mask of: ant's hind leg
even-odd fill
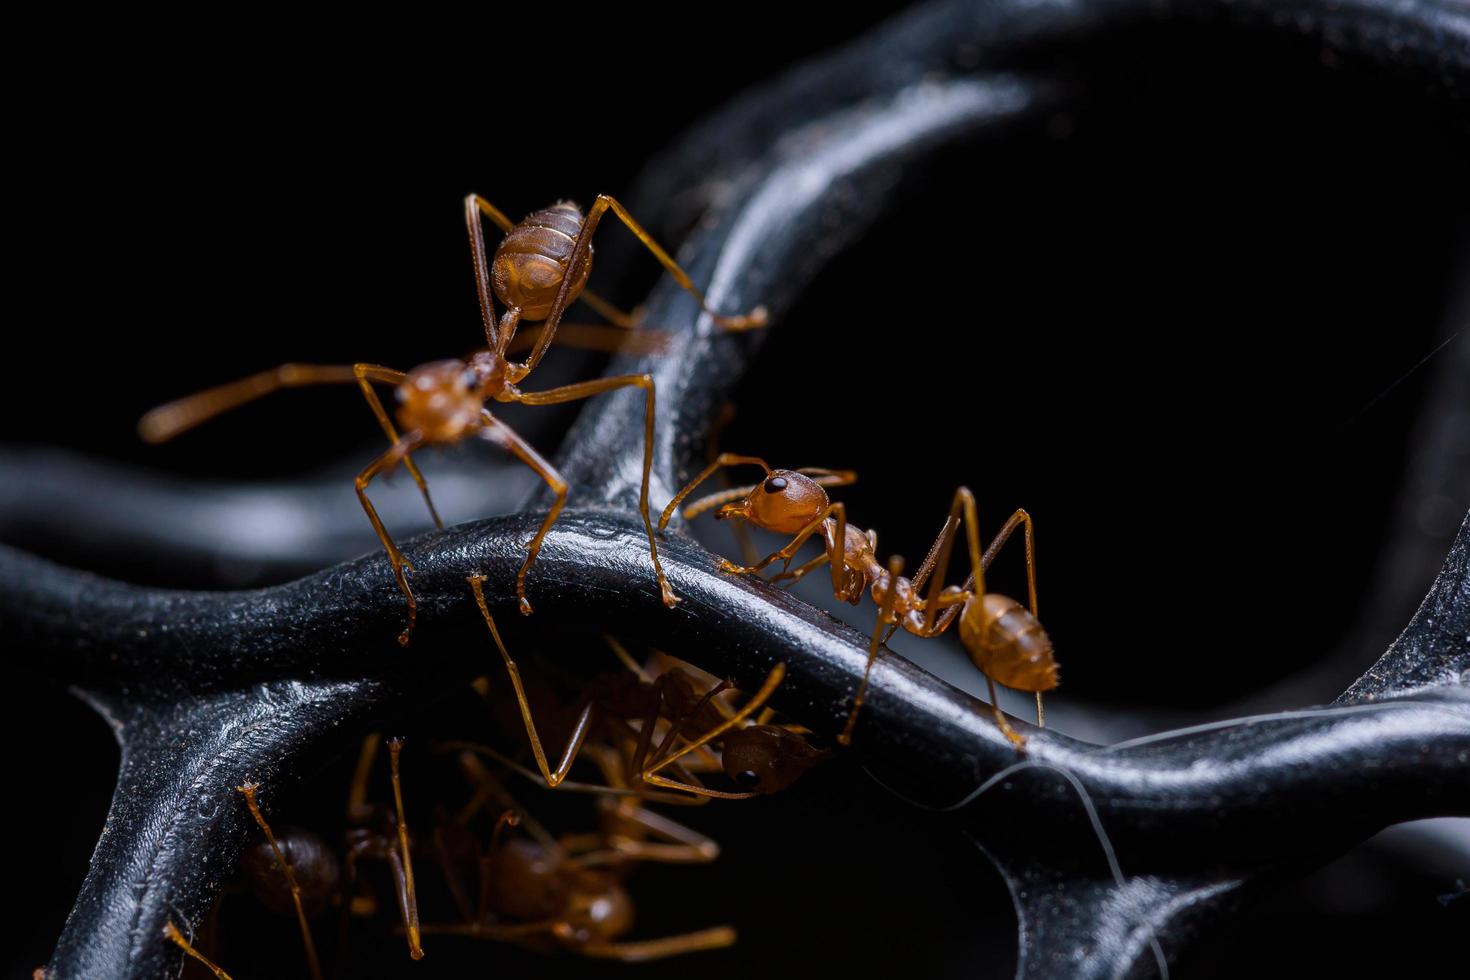
[[[869,653],[862,681],[857,692],[843,731],[836,740],[843,746],[850,745],[854,728],[866,695],[872,669],[882,648],[882,637],[884,625],[892,621],[897,592],[896,584],[903,568],[903,559],[894,555],[890,560],[888,568],[888,588],[881,599],[879,611],[871,637]]]
[[[593,706],[591,701],[583,707],[556,770],[552,771],[540,739],[518,666],[508,652],[485,599],[483,588],[484,576],[473,575],[468,578],[477,605],[502,658],[514,690],[517,702],[536,762],[545,785],[553,790],[562,784],[578,754],[590,728]]]
[[[648,499],[654,446],[654,429],[656,413],[656,388],[651,375],[644,374],[612,377],[569,385],[540,392],[517,394],[515,401],[529,405],[550,405],[582,400],[606,392],[627,387],[642,388],[645,397],[644,442],[639,502],[639,512],[644,524],[650,548],[651,560],[659,587],[663,604],[670,609],[680,601],[667,580],[659,558],[656,537],[650,514]],[[563,482],[557,509],[565,495],[565,486]],[[533,547],[539,548],[539,540],[545,533],[544,527]]]
[[[760,307],[745,315],[723,315],[709,306],[706,297],[692,282],[684,271],[674,260],[636,221],[619,202],[607,195],[599,195],[586,214],[565,267],[571,270],[580,267],[589,257],[592,237],[603,215],[610,209],[654,256],[685,290],[691,294],[722,329],[729,331],[741,331],[765,326],[768,318],[764,307]],[[572,276],[565,276],[545,321],[545,327],[541,338],[531,356],[511,372],[514,379],[522,378],[535,369],[549,347],[562,315],[571,303]]]
[[[516,590],[520,613],[530,616],[534,610],[525,593],[526,578],[538,555],[547,534],[558,518],[567,498],[568,485],[556,469],[516,433],[485,410],[481,414],[485,426],[481,431],[485,438],[498,443],[543,479],[552,490],[555,498],[551,507],[538,530],[527,546],[527,556],[517,573]]]
[[[997,554],[1018,526],[1023,527],[1029,610],[1033,617],[1039,618],[1036,581],[1034,528],[1032,518],[1026,510],[1018,508],[1008,519],[991,543],[986,548],[982,558],[982,567],[988,570]],[[1038,691],[1034,692],[1036,708],[1037,725],[1044,728],[1043,693]]]
[[[617,200],[607,195],[600,195],[591,208],[585,221],[583,235],[589,236],[603,213],[609,208],[656,258],[684,289],[692,295],[721,328],[727,331],[741,331],[765,327],[768,321],[768,315],[764,307],[758,307],[749,314],[737,315],[723,315],[710,307],[703,292],[693,285],[687,274]]]

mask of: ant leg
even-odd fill
[[[684,289],[692,295],[719,326],[726,331],[736,332],[760,328],[767,325],[768,315],[764,307],[758,307],[748,314],[724,315],[710,307],[703,292],[693,285],[687,274],[616,199],[608,195],[599,195],[584,221],[584,230],[579,236],[579,248],[586,239],[586,248],[590,248],[590,236],[604,212],[609,208],[656,258]]]
[[[771,671],[760,690],[738,711],[719,725],[672,753],[663,757],[641,772],[643,781],[667,788],[680,789],[701,795],[735,799],[747,798],[755,794],[730,794],[672,781],[658,775],[660,771],[740,724],[763,705],[784,679],[785,665],[778,663]]]
[[[342,365],[314,365],[290,363],[175,400],[154,408],[144,414],[138,424],[139,435],[146,442],[155,444],[167,441],[223,413],[284,388],[336,383],[354,383],[359,379],[354,367]]]
[[[559,325],[556,341],[557,346],[604,352],[617,352],[639,354],[661,354],[667,352],[673,335],[668,331],[653,329],[629,329],[617,326],[565,322]],[[516,335],[505,348],[504,355],[519,354],[534,347],[544,332],[544,326],[538,324]]]
[[[737,934],[733,927],[721,926],[694,932],[650,940],[614,943],[590,942],[573,947],[574,951],[584,956],[617,960],[630,963],[650,961],[688,953],[725,948],[737,942]]]
[[[719,846],[714,840],[662,815],[638,806],[620,813],[620,818],[634,822],[662,842],[651,842],[618,836],[612,838],[610,848],[581,855],[575,861],[585,866],[627,860],[666,863],[709,863],[718,859],[720,852]]]
[[[374,381],[397,386],[406,379],[407,373],[368,364],[361,363],[353,365],[353,370],[365,398],[391,444],[398,444],[400,437],[372,384]],[[405,453],[403,457],[404,465],[417,485],[437,529],[443,531],[444,526],[431,497],[428,487],[411,454]]]
[[[213,973],[220,980],[231,980],[231,976],[195,949],[171,921],[167,921],[164,928],[164,935],[182,949],[186,955],[196,960]]]
[[[987,547],[982,559],[983,566],[988,569],[997,553],[1018,526],[1023,526],[1029,609],[1033,617],[1039,618],[1037,599],[1034,532],[1032,518],[1026,510],[1018,508],[1010,517],[997,535]],[[1044,729],[1043,692],[1035,691],[1037,726]]]
[[[639,504],[639,508],[649,542],[652,561],[664,605],[671,608],[679,602],[666,577],[658,556],[657,542],[650,515],[648,500],[652,461],[656,407],[656,389],[651,375],[643,374],[604,378],[594,381],[573,384],[540,392],[516,394],[515,401],[530,405],[545,405],[558,404],[585,399],[601,393],[627,387],[641,387],[645,395],[644,449]]]
[[[236,788],[244,797],[252,817],[263,832],[273,852],[276,862],[281,868],[291,894],[302,936],[312,980],[322,980],[320,964],[309,924],[302,905],[301,890],[292,867],[258,806],[255,795],[260,785],[248,782]]]
[[[729,331],[740,331],[766,326],[767,314],[763,306],[746,315],[724,316],[709,306],[705,296],[692,282],[682,269],[633,218],[621,204],[608,195],[600,195],[587,212],[566,265],[567,270],[578,268],[586,259],[591,248],[592,237],[603,215],[610,209],[655,257],[685,290],[691,294],[722,329]],[[517,381],[533,371],[542,359],[564,311],[571,301],[572,278],[568,276],[563,279],[546,321],[546,327],[540,342],[528,360],[522,364],[513,366],[512,380]]]
[[[834,591],[840,594],[845,576],[845,545],[846,528],[845,505],[841,502],[829,504],[785,546],[753,565],[741,567],[721,558],[719,563],[722,570],[732,574],[752,574],[760,571],[776,561],[781,560],[787,565],[810,537],[823,527],[830,516],[834,522],[834,527],[827,545],[828,557],[832,564],[831,572]]]
[[[508,426],[493,417],[488,410],[482,410],[484,427],[481,431],[484,437],[500,444],[544,480],[553,491],[555,499],[545,519],[527,546],[527,556],[517,574],[516,589],[520,612],[524,615],[531,615],[534,609],[525,594],[525,581],[528,573],[538,555],[547,534],[558,518],[567,498],[568,485],[555,468]]]
[[[566,792],[579,792],[603,795],[639,795],[631,790],[590,783],[563,780],[554,787],[548,786],[544,777],[488,745],[455,740],[442,743],[437,746],[437,751],[462,750],[489,758],[533,783]],[[500,795],[483,782],[479,791],[455,818],[457,822],[466,823],[489,799]]]
[[[1016,509],[981,555],[979,567],[982,571],[988,569],[1003,546],[1018,526],[1024,528],[1029,610],[1034,617],[1038,617],[1038,607],[1036,583],[1034,530],[1031,516],[1023,509]],[[933,615],[935,608],[946,605],[938,593],[940,578],[935,578],[926,603],[925,631],[919,635],[931,636],[944,631],[960,612],[960,604],[949,604],[935,626]],[[940,546],[947,533],[951,540],[956,526],[956,517],[952,511],[939,540],[926,559],[926,566],[914,580],[914,588],[918,589],[936,552],[943,551],[938,563],[947,565],[948,551]],[[1043,693],[1038,690],[1035,694],[1038,727],[1044,727]],[[972,589],[978,574],[972,571],[961,587],[961,594]],[[957,493],[955,510],[959,509],[960,499]]]
[[[482,216],[487,217],[506,234],[515,226],[503,213],[477,194],[471,193],[465,199],[466,221],[478,297],[487,344],[490,350],[496,351],[500,349],[501,338],[494,305],[494,294],[483,230]],[[506,326],[513,329],[514,321]]]
[[[582,708],[556,770],[552,771],[537,730],[518,666],[508,652],[486,602],[482,586],[484,576],[472,575],[468,579],[478,606],[507,670],[536,762],[546,786],[554,790],[564,781],[590,729],[593,705],[590,701]]]
[[[714,464],[722,454],[721,442],[726,428],[734,421],[737,413],[734,403],[726,401],[709,427],[706,455],[706,464]],[[759,559],[756,547],[748,522],[741,520],[732,522],[731,531],[736,543],[742,561],[749,565]],[[727,474],[722,474],[718,483],[721,489],[727,491],[732,488]],[[661,516],[660,531],[666,525],[666,518]]]
[[[897,594],[897,581],[903,570],[903,558],[894,555],[888,563],[888,587],[882,597],[878,614],[871,637],[869,653],[863,677],[843,731],[836,740],[844,746],[850,745],[857,718],[864,701],[872,670],[881,650],[883,626],[893,620],[893,610]]]
[[[761,467],[768,476],[773,471],[762,458],[730,453],[721,453],[677,493],[661,513],[658,529],[663,531],[677,508],[690,493],[721,468],[738,465],[753,465]],[[698,500],[684,511],[683,517],[689,521],[706,511],[727,501],[744,495],[747,489],[722,491]]]
[[[519,826],[521,818],[517,811],[508,808],[499,815],[492,831],[489,847],[480,855],[478,866],[480,887],[478,896],[475,921],[482,922],[487,919],[489,912],[493,859],[498,850],[505,827]]]
[[[793,584],[810,572],[815,570],[830,559],[829,553],[824,550],[821,554],[795,569],[784,571],[773,576],[769,579],[772,583]]]
[[[399,899],[406,926],[411,959],[420,960],[424,954],[420,944],[419,918],[411,857],[409,851],[408,837],[400,775],[400,755],[403,743],[403,738],[395,737],[387,740],[390,756],[391,778],[395,802],[397,834],[402,866]]]
[[[408,434],[382,455],[367,466],[356,478],[356,491],[364,510],[388,553],[395,578],[407,601],[408,607],[407,624],[398,637],[399,645],[408,645],[411,633],[415,625],[417,602],[406,576],[406,571],[412,571],[413,566],[404,557],[387,531],[366,493],[367,486],[378,474],[394,465],[411,451],[423,442],[417,432]]]
[[[225,412],[282,389],[341,383],[357,383],[390,443],[397,443],[400,438],[371,383],[399,385],[406,379],[406,373],[378,365],[362,363],[347,366],[288,363],[284,365],[159,406],[144,414],[138,425],[139,435],[147,442],[161,444]],[[442,530],[443,526],[423,477],[410,455],[405,454],[403,462],[418,486],[436,526]]]
[[[985,596],[984,574],[987,564],[980,545],[980,536],[975,501],[972,493],[966,486],[956,488],[951,510],[951,519],[957,519],[962,513],[966,536],[966,544],[970,554],[972,566],[971,577],[966,581],[975,601]],[[1001,731],[1018,750],[1024,748],[1025,738],[1012,728],[999,707],[997,690],[993,679],[986,674],[992,712]],[[941,576],[947,569],[942,563],[940,569]]]
[[[374,732],[363,738],[349,791],[346,812],[348,821],[354,823],[365,823],[370,818],[371,808],[366,804],[367,786],[381,737],[380,733]]]

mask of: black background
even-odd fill
[[[773,334],[737,402],[741,413],[724,444],[789,465],[855,466],[864,481],[845,494],[855,521],[880,529],[885,550],[921,556],[958,482],[978,488],[990,526],[1021,504],[1037,516],[1046,622],[1064,657],[1063,701],[1204,718],[1339,649],[1371,595],[1375,558],[1389,529],[1414,421],[1436,360],[1411,373],[1465,314],[1470,140],[1452,108],[1423,99],[1419,82],[1323,56],[1308,44],[1204,29],[1144,29],[1065,66],[1088,84],[1070,110],[940,161],[907,205],[829,269]],[[835,24],[776,26],[781,7],[749,6],[712,36],[677,25],[666,42],[629,19],[480,15],[452,32],[361,22],[320,31],[289,23],[202,30],[195,44],[161,44],[135,22],[37,34],[34,72],[10,126],[10,317],[6,442],[50,444],[204,477],[279,478],[364,454],[376,433],[355,397],[339,391],[285,394],[162,449],[139,446],[132,426],[156,402],[283,361],[415,363],[468,351],[478,330],[459,202],[476,189],[515,217],[557,199],[626,193],[645,158],[738,91],[875,23],[877,13]],[[657,975],[796,974],[822,954],[834,965],[899,970],[923,947],[924,974],[1009,975],[1014,923],[1002,884],[965,840],[936,839],[841,759],[779,798],[699,816],[728,852],[719,866],[651,872],[638,884],[643,936],[735,920],[747,938],[737,951],[659,965]],[[117,753],[103,723],[65,693],[24,682],[4,692],[11,731],[6,839],[17,848],[8,962],[17,977],[43,961],[81,879],[110,794]],[[1185,975],[1353,971],[1450,946],[1454,867],[1429,874],[1365,851],[1244,918],[1218,947],[1184,965]],[[229,901],[222,958],[238,980],[273,974],[251,959],[275,948],[298,971],[292,926]],[[408,974],[451,976],[466,967],[546,970],[532,957],[444,942]],[[624,284],[593,282],[630,304],[654,278],[651,258]],[[1470,504],[1464,493],[1436,519],[1456,522]],[[1347,951],[1344,938],[1371,930],[1380,940]]]

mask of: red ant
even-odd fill
[[[556,839],[527,816],[469,752],[460,756],[468,774],[490,792],[477,794],[476,800],[491,794],[514,806],[497,820],[488,853],[478,862],[481,879],[480,904],[473,918],[459,924],[426,924],[424,931],[516,943],[538,951],[561,949],[581,956],[637,962],[729,946],[736,941],[735,931],[726,925],[652,940],[618,941],[633,925],[634,905],[621,880],[636,862],[705,863],[718,857],[718,846],[707,838],[630,802],[605,811],[602,831],[592,834],[569,834]],[[523,824],[528,835],[501,840],[504,827]],[[616,764],[605,769],[616,780]]]
[[[628,791],[665,802],[686,802],[663,793],[655,798],[646,787],[655,786],[708,798],[742,799],[779,791],[824,757],[791,728],[770,725],[768,709],[755,721],[751,721],[784,679],[784,664],[774,667],[759,691],[735,712],[717,698],[729,686],[722,682],[699,696],[688,674],[675,667],[653,678],[627,658],[624,662],[641,677],[633,692],[605,692],[603,697],[587,697],[554,770],[544,749],[518,667],[502,640],[483,593],[483,576],[468,577],[476,601],[509,675],[542,784],[553,789],[563,785],[598,718],[632,736],[633,746],[626,755]],[[729,792],[705,787],[688,771],[675,770],[676,780],[660,773],[716,740],[723,741],[723,749],[714,764],[747,791]],[[664,709],[668,710],[672,723],[656,748],[651,744]],[[675,751],[672,747],[688,726],[704,732]],[[625,720],[641,717],[641,726],[635,733]],[[579,783],[575,788],[597,792],[606,788]],[[521,772],[530,778],[537,778],[529,769]]]
[[[760,466],[767,475],[762,483],[709,495],[684,510],[686,520],[718,506],[717,519],[738,518],[763,529],[794,536],[787,545],[751,566],[738,566],[721,558],[721,569],[734,574],[753,574],[781,559],[784,569],[772,581],[796,581],[825,562],[830,564],[832,588],[836,598],[856,604],[868,590],[879,606],[864,677],[839,742],[849,745],[873,664],[879,655],[884,627],[902,628],[923,638],[940,634],[958,617],[960,638],[975,665],[986,675],[996,723],[1019,750],[1025,739],[1011,728],[998,706],[995,683],[1036,693],[1038,725],[1045,724],[1040,693],[1057,687],[1057,667],[1051,642],[1037,618],[1033,529],[1030,514],[1018,508],[982,554],[973,494],[965,487],[957,488],[946,523],[914,579],[902,577],[902,560],[894,557],[885,568],[876,558],[877,536],[847,523],[844,504],[831,502],[822,486],[838,486],[853,482],[852,474],[825,470],[774,470],[761,458],[723,453],[672,499],[661,515],[659,529],[665,529],[675,509],[701,483],[721,467],[745,464]],[[1029,609],[1009,598],[984,589],[984,571],[1017,527],[1024,527]],[[963,517],[973,572],[961,587],[943,587],[957,527]],[[793,570],[789,565],[804,543],[820,531],[825,546],[822,554]],[[926,580],[935,572],[926,595],[919,594]]]
[[[277,836],[257,802],[258,783],[248,782],[237,788],[266,840],[243,857],[242,866],[257,897],[269,908],[294,910],[313,980],[323,980],[320,962],[309,921],[337,894],[344,875],[333,852],[318,835],[300,828],[288,828]],[[351,888],[357,884],[356,862],[365,858],[383,859],[391,869],[412,960],[422,959],[417,897],[409,848],[409,835],[404,813],[400,768],[401,738],[387,740],[395,809],[388,815],[366,801],[367,782],[380,740],[374,734],[364,740],[348,798],[347,817],[354,827],[349,831],[345,878]],[[222,978],[229,976],[186,941],[171,922],[165,930],[166,936]],[[344,925],[357,900],[353,895],[343,905]],[[375,822],[387,829],[369,826]]]
[[[614,198],[601,194],[584,217],[577,205],[562,201],[514,223],[480,196],[466,197],[466,220],[487,347],[464,360],[435,361],[406,372],[367,363],[344,366],[289,364],[152,409],[140,420],[139,431],[146,442],[163,442],[225,411],[282,388],[335,383],[357,383],[392,446],[361,471],[355,481],[359,500],[389,557],[394,576],[408,604],[407,623],[398,640],[408,644],[418,607],[406,574],[413,569],[383,525],[365,490],[374,478],[402,463],[416,482],[437,528],[443,526],[411,453],[426,446],[452,444],[475,435],[502,447],[539,475],[555,493],[555,502],[527,548],[527,556],[516,577],[516,592],[523,615],[534,611],[525,593],[525,579],[566,500],[568,485],[553,466],[485,406],[490,402],[550,405],[582,400],[615,389],[637,387],[645,391],[644,455],[639,505],[663,602],[670,607],[678,601],[660,565],[648,506],[656,391],[651,375],[628,375],[572,384],[540,392],[522,392],[518,386],[537,368],[552,342],[565,309],[579,297],[622,326],[635,326],[635,320],[585,290],[592,259],[591,236],[605,212],[611,210],[724,330],[745,330],[766,324],[764,307],[742,316],[724,316],[713,310],[685,273]],[[506,356],[520,322],[546,321],[526,361],[514,362]],[[401,436],[372,386],[376,383],[396,385]],[[481,216],[487,217],[505,233],[491,258],[487,259]],[[507,308],[497,320],[496,299]]]

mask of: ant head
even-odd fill
[[[770,472],[765,481],[755,487],[741,500],[726,505],[717,512],[717,518],[739,516],[764,529],[780,533],[796,534],[817,518],[828,505],[829,499],[824,489],[814,479],[794,471],[777,469]]]
[[[487,383],[494,370],[494,365],[488,362],[481,364],[479,355],[470,363],[454,360],[438,361],[415,368],[397,390],[399,423],[406,430],[419,432],[430,442],[453,442],[479,423]],[[498,367],[503,380],[503,363]],[[492,360],[499,360],[493,355],[486,355]]]
[[[779,727],[762,725],[753,725],[725,737],[721,761],[725,773],[744,791],[765,794],[773,793],[785,788],[795,781],[809,768],[825,757],[826,753],[813,748],[802,736]]]
[[[564,278],[571,277],[567,303],[576,300],[585,286],[591,269],[591,250],[590,245],[575,269],[567,269],[583,222],[583,214],[575,204],[563,201],[528,215],[505,236],[497,248],[491,266],[492,287],[498,299],[507,306],[520,309],[523,320],[533,321],[547,319]]]

